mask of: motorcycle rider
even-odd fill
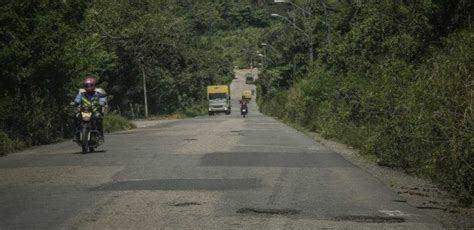
[[[246,106],[248,102],[246,98],[243,96],[242,96],[240,101],[239,99],[239,103],[242,105],[240,106],[245,105]]]
[[[96,88],[97,82],[95,78],[91,77],[87,77],[83,82],[83,88],[79,89],[78,93],[74,100],[74,104],[76,108],[76,117],[79,121],[80,117],[81,106],[91,106],[92,108],[93,117],[96,121],[98,130],[100,133],[100,137],[103,141],[104,139],[103,123],[102,120],[105,113],[105,108],[107,104],[106,94],[104,90],[100,88]]]
[[[247,112],[248,114],[248,105],[247,107],[248,102],[247,101],[244,97],[243,95],[241,100],[239,100],[239,102],[241,105],[240,110],[242,114],[243,110],[244,108]]]

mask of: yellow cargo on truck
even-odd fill
[[[244,90],[242,96],[242,98],[248,102],[251,100],[252,96],[252,91],[250,90]]]
[[[211,85],[207,87],[207,96],[209,104],[208,110],[209,114],[209,115],[213,115],[216,113],[225,113],[228,115],[231,113],[230,88],[228,85]]]

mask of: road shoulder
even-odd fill
[[[174,122],[180,120],[178,119],[157,119],[155,120],[131,120],[132,123],[138,128],[142,128],[154,126],[158,125],[163,124]]]
[[[461,207],[455,200],[451,198],[447,192],[434,183],[427,179],[422,178],[407,174],[402,171],[378,165],[375,159],[359,154],[359,150],[333,140],[327,140],[317,133],[311,132],[306,132],[306,134],[311,136],[317,142],[323,145],[329,149],[341,155],[353,164],[365,170],[385,184],[389,188],[398,194],[403,198],[398,202],[405,202],[419,209],[427,215],[431,216],[438,220],[445,228],[470,229],[474,229],[474,208]]]

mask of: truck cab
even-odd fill
[[[207,94],[209,106],[208,107],[208,111],[209,115],[213,115],[216,113],[224,113],[228,115],[231,113],[230,88],[228,85],[211,85],[207,87]]]

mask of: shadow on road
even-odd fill
[[[87,153],[87,155],[90,154],[102,153],[106,153],[108,151],[106,150],[95,150],[97,151]],[[76,152],[71,153],[73,154],[77,154],[82,155],[82,152],[80,151]]]

